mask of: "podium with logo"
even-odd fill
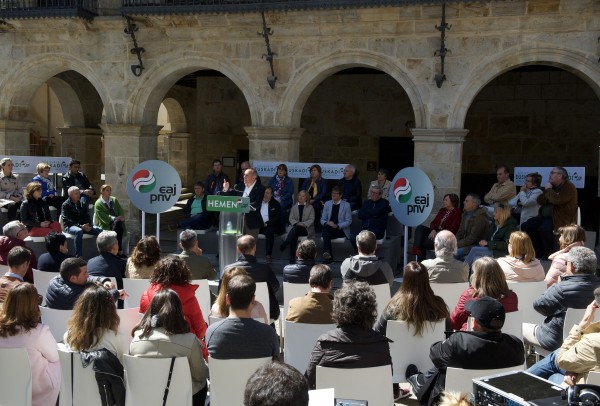
[[[243,234],[244,214],[249,212],[250,206],[250,202],[248,197],[209,195],[207,198],[207,211],[215,211],[220,213],[219,220],[219,267],[222,272],[225,267],[237,260],[237,239]]]

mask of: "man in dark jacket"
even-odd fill
[[[64,231],[71,234],[75,237],[74,245],[75,249],[75,256],[82,257],[83,246],[82,248],[83,233],[87,234],[98,235],[102,232],[101,228],[92,225],[87,205],[81,202],[81,191],[75,186],[73,186],[68,189],[69,198],[62,204],[62,219]]]
[[[283,270],[283,281],[291,283],[300,283],[304,284],[309,283],[310,272],[315,263],[315,259],[317,254],[316,241],[307,239],[299,243],[296,252],[297,261],[293,264],[286,265]]]
[[[362,230],[367,230],[373,232],[378,240],[384,238],[387,225],[388,214],[391,210],[390,205],[388,200],[382,198],[382,189],[378,186],[371,186],[371,197],[364,202],[358,213],[358,218],[362,220]],[[355,240],[356,236],[355,234],[351,236],[350,241],[356,251],[357,249]]]
[[[347,165],[343,171],[343,177],[339,180],[337,186],[341,187],[343,199],[349,203],[352,211],[360,209],[362,205],[362,186],[360,180],[356,174],[356,168],[352,165]]]
[[[388,283],[392,286],[394,279],[393,272],[389,264],[383,261],[379,260],[375,253],[377,246],[375,234],[372,231],[362,230],[356,238],[356,242],[359,254],[345,259],[342,264],[340,270],[344,281],[353,280],[363,281],[373,285],[378,285]]]
[[[80,161],[73,159],[69,164],[69,172],[68,172],[62,176],[63,193],[65,196],[71,187],[77,187],[82,194],[81,199],[82,204],[87,207],[90,202],[90,199],[94,196],[95,192],[91,184],[86,175],[80,172],[81,165]]]
[[[222,172],[222,163],[220,159],[215,159],[212,164],[213,170],[207,177],[205,183],[206,191],[208,195],[212,195],[217,194],[222,191],[224,182],[230,182],[228,175]]]
[[[485,240],[488,234],[490,227],[490,222],[486,208],[480,206],[481,200],[477,194],[471,193],[466,196],[463,205],[463,213],[460,225],[456,234],[458,250],[454,257],[459,260],[464,258],[469,252],[472,247],[477,245],[481,240]]]
[[[468,301],[465,305],[465,309],[470,312],[474,319],[473,331],[456,331],[448,339],[433,344],[430,349],[430,358],[435,366],[424,374],[419,372],[416,366],[411,364],[407,369],[406,376],[420,404],[429,406],[436,404],[445,387],[446,368],[450,367],[470,369],[482,369],[505,368],[522,365],[524,361],[524,349],[522,341],[515,337],[501,332],[505,319],[505,313],[503,305],[499,301],[485,295],[477,300]]]
[[[102,231],[98,236],[96,243],[99,251],[99,255],[92,258],[88,261],[87,266],[88,273],[93,276],[108,277],[115,277],[118,289],[123,289],[123,278],[125,277],[126,261],[117,255],[119,251],[117,235],[116,231]],[[123,308],[123,302],[119,301],[119,308]]]
[[[585,309],[594,298],[593,292],[596,287],[600,286],[600,281],[595,274],[597,265],[595,253],[586,247],[572,247],[568,254],[567,261],[567,271],[562,277],[560,282],[553,285],[534,301],[533,305],[536,311],[546,317],[542,325],[536,325],[529,323],[523,323],[523,338],[526,344],[540,346],[549,351],[553,351],[560,347],[563,341],[563,331],[565,314],[568,308]]]
[[[245,171],[244,176],[245,190],[231,189],[228,181],[223,183],[223,189],[221,194],[226,195],[249,197],[250,211],[244,215],[244,232],[256,238],[258,237],[259,231],[263,224],[263,220],[260,211],[261,206],[265,190],[264,186],[257,179],[257,174],[255,170],[250,168]]]
[[[24,240],[28,235],[26,226],[19,221],[15,220],[4,225],[2,229],[4,235],[0,237],[0,264],[4,265],[8,265],[7,258],[10,251],[13,247],[18,246],[24,247],[31,252],[31,256],[27,272],[24,277],[25,282],[33,283],[33,274],[32,269],[37,269],[37,258],[32,249],[26,246]]]
[[[278,319],[280,313],[279,304],[276,297],[276,293],[280,286],[279,282],[268,264],[258,263],[255,256],[256,250],[256,241],[254,237],[250,235],[243,235],[237,239],[237,250],[239,254],[238,261],[226,266],[225,270],[236,267],[244,268],[248,274],[256,282],[266,282],[268,287],[269,297],[270,318],[274,320]]]

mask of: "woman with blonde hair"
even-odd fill
[[[44,237],[52,231],[57,233],[61,233],[62,229],[59,223],[52,220],[48,204],[42,198],[42,187],[40,183],[36,182],[31,182],[26,186],[25,199],[20,208],[21,221],[27,228],[29,236],[36,237]]]
[[[150,279],[156,265],[159,261],[161,257],[161,250],[160,245],[155,236],[146,236],[139,240],[134,249],[130,258],[128,258],[126,266],[125,275],[127,278],[138,279]]]
[[[548,288],[559,280],[557,279],[566,272],[567,257],[570,250],[574,247],[585,245],[586,238],[585,229],[575,224],[570,224],[570,225],[559,228],[560,237],[559,238],[559,244],[560,250],[550,255],[548,259],[552,261],[550,268],[545,278]]]
[[[544,280],[545,274],[544,270],[539,260],[535,258],[535,251],[530,238],[527,233],[520,231],[515,231],[510,236],[508,244],[508,255],[497,260],[504,273],[507,281],[522,282],[532,282]]]
[[[233,267],[235,268],[230,268],[225,271],[222,276],[221,283],[217,298],[210,311],[209,317],[222,318],[227,318],[229,315],[229,306],[226,301],[227,287],[228,289],[229,282],[234,276],[241,275],[247,275],[246,270],[240,267]],[[263,319],[264,323],[268,324],[266,312],[263,306],[260,302],[255,300],[251,312],[251,317],[255,319],[259,318]]]
[[[42,188],[42,198],[48,205],[56,208],[59,215],[61,214],[62,204],[68,197],[66,196],[61,196],[57,191],[54,184],[50,178],[50,164],[43,162],[36,164],[36,169],[37,175],[31,181],[40,183]]]
[[[458,330],[466,330],[469,315],[464,306],[467,301],[479,298],[485,296],[491,297],[501,302],[506,312],[513,312],[518,310],[518,300],[517,296],[508,286],[502,269],[494,258],[487,257],[483,257],[476,260],[473,264],[473,274],[471,280],[471,286],[462,293],[455,308],[450,317],[450,319],[453,329]]]
[[[28,353],[31,370],[32,406],[44,406],[56,404],[61,385],[61,371],[57,345],[47,325],[40,323],[40,313],[39,308],[40,298],[34,286],[28,283],[22,283],[10,291],[4,304],[0,311],[0,348],[25,348]],[[3,364],[1,368],[11,368],[10,365]]]

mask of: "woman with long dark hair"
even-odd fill
[[[160,245],[155,236],[146,236],[140,239],[134,248],[131,256],[127,261],[125,275],[127,278],[138,279],[150,279],[161,256],[161,250]]]

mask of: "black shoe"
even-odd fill
[[[419,373],[418,367],[417,366],[413,364],[409,364],[406,369],[405,373],[405,377],[407,378],[413,375],[415,375]]]

